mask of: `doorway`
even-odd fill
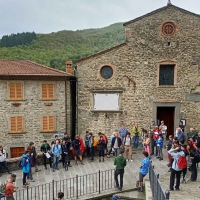
[[[175,107],[157,107],[157,123],[159,126],[162,120],[163,120],[165,125],[167,126],[167,137],[168,139],[169,135],[174,135],[174,129],[175,131],[174,126],[175,122],[174,124],[175,118]]]

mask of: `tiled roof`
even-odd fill
[[[62,71],[45,66],[26,60],[8,60],[0,59],[0,76],[14,76],[18,75],[23,76],[50,76],[73,77],[73,75]]]
[[[144,15],[134,19],[130,21],[124,23],[123,25],[125,26],[129,24],[137,21],[143,18],[150,16],[154,14],[162,11],[170,7],[172,7],[180,11],[188,14],[193,15],[197,17],[200,17],[200,15],[198,14],[196,14],[181,8],[171,4],[167,4],[167,6],[165,6],[156,10],[153,11]]]

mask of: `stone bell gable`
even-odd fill
[[[130,21],[124,24],[126,31],[126,39],[125,43],[109,49],[81,59],[77,63],[78,93],[78,124],[79,132],[82,133],[87,130],[92,130],[95,134],[99,131],[105,132],[107,135],[119,128],[123,122],[130,131],[136,121],[143,127],[147,128],[152,119],[159,123],[161,120],[165,120],[169,128],[168,133],[173,134],[181,119],[186,123],[186,131],[192,126],[200,130],[200,126],[197,119],[200,114],[200,83],[200,16],[170,4],[164,7],[136,19]]]

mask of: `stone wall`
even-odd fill
[[[121,123],[125,123],[129,131],[137,121],[141,127],[148,128],[152,119],[156,120],[153,108],[153,103],[158,102],[176,102],[180,103],[180,110],[179,117],[176,121],[176,127],[179,119],[185,119],[187,122],[186,131],[192,126],[199,130],[200,128],[198,121],[200,114],[199,103],[193,100],[187,101],[184,97],[199,86],[200,78],[199,73],[200,63],[198,58],[200,57],[200,17],[182,11],[170,5],[169,7],[161,11],[142,18],[137,21],[126,25],[126,44],[95,55],[79,61],[77,65],[78,87],[78,129],[80,134],[84,134],[85,130],[90,130],[96,133],[100,131],[110,134],[114,130],[119,128]],[[121,108],[122,112],[92,112],[93,108],[93,95],[91,91],[106,90],[121,90]],[[177,77],[175,77],[176,85],[171,87],[162,87],[158,86],[158,67],[160,62],[175,63],[177,68]],[[175,36],[171,38],[166,38],[161,34],[160,29],[161,24],[167,20],[173,20],[177,24],[179,28]],[[114,77],[108,81],[103,81],[99,76],[99,68],[104,64],[109,64],[115,67],[116,71]],[[127,76],[136,83],[136,88],[132,82],[124,76]]]
[[[1,101],[0,110],[0,143],[8,153],[8,157],[10,157],[10,147],[24,147],[26,148],[30,141],[33,141],[38,151],[41,145],[43,140],[46,139],[49,143],[53,138],[55,133],[64,133],[66,130],[66,115],[67,117],[67,131],[70,132],[71,124],[71,116],[70,93],[70,82],[67,82],[67,115],[65,108],[65,81],[52,81],[55,85],[55,100],[51,101],[51,100],[48,101],[40,100],[40,85],[43,81],[38,81],[30,80],[32,81],[25,80],[23,81],[24,87],[24,101],[17,101],[17,102],[21,104],[19,107],[15,107],[11,104],[16,101],[12,101],[8,100],[7,96],[8,92],[7,87],[7,81],[0,80],[0,103]],[[9,133],[9,116],[14,115],[24,115],[24,134],[13,134]],[[52,133],[42,133],[42,115],[54,115],[56,120],[56,131]],[[45,103],[52,103],[52,106],[45,106]]]

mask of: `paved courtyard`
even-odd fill
[[[76,175],[81,176],[88,174],[97,173],[99,170],[104,171],[114,169],[113,160],[114,162],[114,157],[109,158],[105,158],[105,162],[98,163],[98,158],[96,157],[94,162],[92,162],[86,158],[84,160],[85,165],[75,165],[75,161],[72,161],[72,165],[67,172],[62,167],[61,163],[59,163],[59,169],[54,172],[49,168],[46,170],[40,165],[41,172],[37,172],[35,173],[33,169],[33,175],[35,182],[31,182],[31,187],[43,184],[52,182],[52,180],[56,181],[60,180],[69,179],[71,178],[72,182],[76,180],[73,179]],[[124,182],[124,190],[132,188],[135,188],[135,184],[138,179],[138,173],[141,161],[143,157],[142,153],[142,149],[134,150],[133,158],[133,162],[128,162],[125,169]],[[180,191],[178,192],[171,192],[170,196],[170,200],[173,200],[184,197],[184,200],[195,200],[200,199],[199,190],[200,192],[200,179],[199,177],[196,183],[188,182],[185,184],[181,184]],[[166,171],[168,171],[166,154],[167,154],[164,149],[164,160],[162,161],[157,160],[154,155],[152,158],[153,165],[155,165],[155,169],[160,175],[160,179],[165,189],[169,189],[169,179],[170,173]],[[88,182],[82,177],[78,182],[81,186],[81,180],[86,184],[82,184],[85,188],[79,188],[79,190],[87,190],[87,188],[92,187],[96,191],[98,191],[98,183],[96,183],[97,179],[92,180]],[[106,190],[111,186],[112,189],[114,187],[109,184],[114,184],[113,178],[113,174],[103,173],[102,176],[108,176],[105,180],[105,185],[102,181],[101,186]],[[19,190],[22,190],[22,171],[18,170],[13,172],[13,173],[17,174],[17,178],[16,185],[19,186]],[[41,193],[45,193],[44,190],[39,189],[38,192],[37,199],[43,199]],[[135,198],[141,199],[145,197],[135,192],[129,195],[135,195]],[[1,178],[0,183],[5,182],[8,177],[8,174],[4,174]],[[56,187],[61,190],[65,190],[63,184],[65,184],[63,180],[63,183]],[[68,184],[67,188],[72,188],[73,182],[72,184],[70,180],[70,185]],[[52,185],[49,189],[47,187],[47,191],[51,189]],[[88,180],[92,179],[89,175]],[[79,191],[79,194],[84,194]],[[188,179],[190,175],[188,172]],[[145,178],[148,179],[148,176]],[[57,191],[56,189],[55,195]]]

